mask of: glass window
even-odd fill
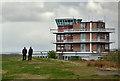
[[[81,25],[81,30],[85,30],[85,28],[86,24],[84,23],[79,24]]]
[[[58,21],[61,22],[61,20]]]
[[[101,34],[97,33],[97,38],[99,42],[100,39],[100,35]]]
[[[65,37],[69,36],[67,35],[69,34],[65,34]]]
[[[60,48],[60,45],[56,45],[59,46]]]
[[[105,44],[105,49],[108,49],[109,47],[109,45],[107,44]]]
[[[61,47],[61,51],[62,50],[65,48]]]
[[[59,23],[58,21],[58,25],[61,25]]]
[[[108,34],[105,35],[110,36]]]
[[[85,41],[86,38],[85,33],[81,33],[81,41]]]
[[[68,49],[70,50],[71,49],[71,45],[68,45]]]
[[[73,47],[72,45],[72,49],[73,51]]]
[[[57,47],[57,50],[60,50],[60,47]]]
[[[70,25],[72,25],[72,22],[70,22]]]
[[[103,35],[100,36],[103,37]]]
[[[107,39],[106,33],[105,35],[105,39]]]
[[[57,35],[57,40],[60,40],[60,35]]]
[[[100,44],[97,44],[97,51],[100,52]]]
[[[86,50],[86,45],[85,44],[81,44],[81,52],[85,52]]]
[[[103,29],[103,24],[101,22],[101,26]]]
[[[99,28],[99,23],[97,23],[97,28]]]
[[[69,25],[69,22],[67,22],[67,25]]]
[[[109,40],[109,34],[106,34],[106,39]]]
[[[65,45],[60,45],[63,46]]]
[[[68,50],[68,44],[65,44],[65,49]]]
[[[60,50],[60,45],[57,45],[57,50]]]
[[[71,34],[68,34],[69,37],[71,37]]]
[[[65,25],[67,25],[67,22],[65,22]]]
[[[58,23],[61,25],[61,22]]]
[[[103,45],[101,45],[101,48],[103,48]]]
[[[61,40],[64,40],[64,36],[62,34],[61,36]]]

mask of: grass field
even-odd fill
[[[112,75],[100,75],[95,73],[99,72],[99,68],[93,67],[87,67],[85,63],[79,62],[66,61],[55,59],[50,59],[40,58],[34,57],[32,61],[22,61],[22,56],[15,56],[11,57],[3,57],[2,60],[2,79],[115,79],[120,77],[120,76]]]

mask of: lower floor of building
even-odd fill
[[[102,59],[103,56],[107,55],[108,52],[95,53],[87,52],[56,52],[56,56],[58,59],[65,60],[77,59],[81,58],[82,59],[89,60],[94,59],[95,60]],[[38,53],[35,53],[31,56],[35,57],[42,58],[48,58],[48,52],[40,53],[39,51]]]

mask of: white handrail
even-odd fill
[[[85,31],[90,31],[90,29],[50,29],[51,32],[72,32]],[[108,32],[106,31],[113,32],[115,31],[115,28],[106,28],[104,29],[92,29],[92,31],[100,31],[100,32],[104,31]]]
[[[65,42],[63,43],[70,42],[109,42],[109,40],[105,39],[92,39],[92,41],[89,40],[91,39],[71,39],[67,40],[68,39],[64,40],[58,41],[56,39],[56,42]]]

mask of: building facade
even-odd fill
[[[92,55],[93,53],[96,54],[101,54],[106,53],[110,51],[110,45],[112,42],[110,40],[110,33],[114,32],[114,28],[106,28],[105,26],[105,22],[101,21],[95,21],[83,22],[82,19],[67,18],[65,19],[55,19],[56,23],[58,28],[56,29],[51,29],[51,30],[56,36],[56,41],[53,43],[56,44],[56,52],[58,53],[62,53],[60,52],[64,53],[64,54],[61,55],[64,57],[66,52],[67,54],[66,56],[68,56],[67,59],[70,56],[75,56],[76,53],[77,53],[78,56],[82,56],[80,55],[83,54],[81,55],[86,54]],[[73,54],[74,52],[75,54]]]

